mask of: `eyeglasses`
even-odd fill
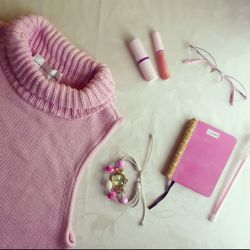
[[[211,68],[209,72],[218,72],[220,76],[219,81],[225,80],[229,85],[231,89],[231,91],[229,101],[232,106],[235,100],[235,94],[237,93],[241,98],[241,100],[246,100],[247,98],[247,92],[243,84],[233,77],[225,74],[219,69],[215,60],[213,56],[207,51],[199,47],[194,46],[190,44],[189,45],[189,46],[192,52],[194,52],[199,55],[199,58],[190,59],[186,59],[182,61],[183,63],[188,64],[199,63],[201,62],[206,64]]]

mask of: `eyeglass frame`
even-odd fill
[[[212,55],[212,54],[207,51],[206,50],[199,47],[188,44],[192,51],[196,52],[201,58],[199,59],[186,59],[181,61],[184,63],[189,63],[204,62],[210,66],[211,68],[210,72],[212,72],[217,71],[220,75],[221,76],[219,80],[220,82],[223,78],[224,79],[230,84],[231,90],[230,99],[229,101],[232,106],[234,102],[234,94],[236,90],[243,98],[243,100],[246,100],[248,96],[247,95],[247,91],[243,84],[235,78],[231,76],[224,74],[218,67],[215,59]],[[239,84],[245,92],[245,94],[235,86],[232,80],[233,80]],[[202,52],[204,52],[211,57],[211,58],[213,62],[206,57]]]

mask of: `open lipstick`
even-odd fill
[[[166,60],[165,51],[163,45],[162,40],[160,36],[159,32],[154,32],[153,31],[152,36],[154,47],[155,54],[158,68],[159,72],[161,78],[165,80],[170,79],[170,75],[167,62]]]

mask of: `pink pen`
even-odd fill
[[[208,218],[211,222],[215,221],[216,217],[221,209],[224,202],[229,193],[229,192],[237,178],[244,164],[249,156],[250,137],[248,135],[248,139],[247,137],[248,142],[246,146],[244,154],[237,167],[233,176],[225,190],[222,193],[215,204]]]

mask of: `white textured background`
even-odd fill
[[[163,174],[171,151],[181,130],[187,119],[195,117],[211,124],[234,135],[240,140],[245,134],[250,133],[250,104],[249,100],[231,107],[228,102],[229,94],[229,85],[218,83],[216,73],[210,74],[204,65],[183,65],[180,61],[189,55],[185,42],[189,42],[206,49],[214,55],[221,69],[243,82],[250,94],[250,1],[236,0],[232,1],[202,0],[89,0],[23,0],[0,0],[0,19],[7,21],[24,14],[34,13],[44,15],[78,47],[108,65],[111,69],[117,84],[117,105],[126,122],[109,140],[89,163],[78,190],[73,220],[73,228],[77,237],[77,248],[250,248],[250,160],[246,165],[230,194],[217,221],[211,224],[206,218],[222,186],[227,180],[235,166],[234,162],[237,158],[237,149],[223,174],[212,197],[208,200],[176,184],[168,198],[153,210],[149,212],[145,225],[141,227],[136,224],[142,213],[141,207],[125,209],[119,205],[110,203],[105,197],[101,186],[103,165],[125,153],[132,154],[141,164],[145,154],[148,133],[153,133],[155,141],[153,152],[145,178],[146,199],[149,203],[164,190],[166,180]],[[151,30],[160,30],[167,53],[172,79],[168,82],[159,80],[149,85],[141,78],[125,42],[134,37],[140,37],[155,65],[150,35]]]

